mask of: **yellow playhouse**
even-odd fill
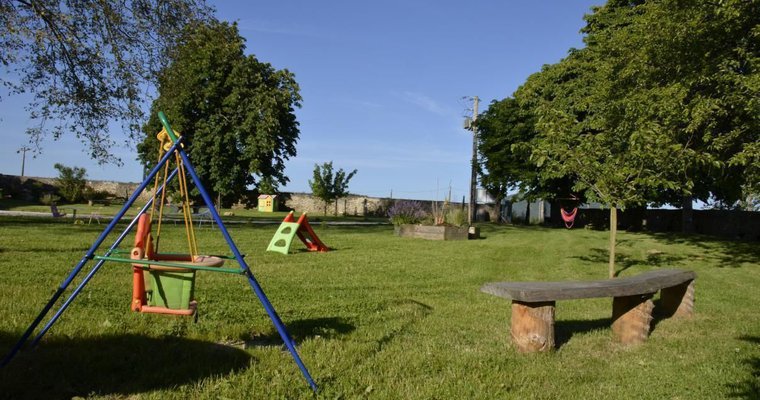
[[[272,212],[276,211],[277,207],[277,195],[262,194],[258,196],[258,212]]]

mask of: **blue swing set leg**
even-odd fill
[[[7,365],[20,350],[37,327],[88,261],[93,259],[95,252],[109,234],[142,192],[175,151],[180,155],[187,170],[205,202],[209,207],[211,215],[218,226],[255,295],[257,296],[303,375],[314,392],[318,391],[317,387],[308,370],[302,361],[295,347],[295,343],[272,305],[236,246],[213,204],[212,200],[196,173],[184,149],[180,145],[182,139],[175,136],[168,121],[163,113],[159,111],[159,117],[166,130],[173,139],[174,143],[121,209],[70,274],[59,287],[34,321],[30,325],[16,344],[0,363],[0,367]],[[36,345],[44,335],[53,325],[99,269],[105,261],[100,260],[90,271],[53,317],[35,338],[32,344]],[[124,231],[107,252],[112,252],[126,236],[136,222],[136,217]],[[138,216],[146,211],[150,202],[141,211]]]

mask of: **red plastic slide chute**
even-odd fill
[[[312,228],[308,220],[306,213],[302,214],[296,222],[293,217],[293,212],[291,212],[284,218],[283,222],[295,222],[299,225],[296,233],[300,240],[302,241],[309,251],[313,251],[326,252],[330,249],[321,241]]]

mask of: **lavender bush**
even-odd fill
[[[414,201],[408,201],[402,200],[394,203],[394,205],[389,208],[387,214],[390,220],[394,225],[409,224],[417,224],[427,217],[427,213],[420,202]]]

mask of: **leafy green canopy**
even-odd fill
[[[527,199],[563,197],[569,196],[571,182],[568,177],[540,180],[538,166],[530,159],[537,134],[535,117],[531,109],[521,106],[515,98],[506,98],[500,101],[493,101],[485,112],[479,115],[477,122],[479,162],[479,173],[483,186],[493,195],[498,198],[506,197],[508,191],[516,190],[518,197]]]
[[[565,176],[574,177],[575,188],[591,200],[615,207],[624,207],[654,203],[676,203],[681,196],[693,196],[705,200],[711,197],[723,202],[734,202],[758,186],[760,113],[760,1],[690,2],[664,0],[653,2],[611,1],[587,17],[586,48],[572,51],[568,57],[532,76],[515,94],[520,105],[532,111],[536,119],[537,138],[533,143],[532,160],[539,168],[540,179],[554,179]]]
[[[542,180],[559,179],[569,175],[574,183],[573,190],[589,200],[616,207],[623,207],[645,203],[656,190],[661,190],[672,184],[668,179],[665,161],[670,153],[668,137],[656,137],[611,126],[605,118],[610,102],[606,100],[606,87],[599,85],[602,72],[593,59],[594,54],[586,49],[575,51],[561,63],[547,67],[539,74],[532,76],[516,95],[532,106],[538,118],[536,126],[539,133],[533,144],[532,160],[538,168]]]
[[[299,88],[292,73],[287,70],[276,70],[270,64],[258,61],[254,55],[244,55],[244,40],[239,34],[236,24],[214,22],[189,25],[180,39],[178,46],[170,52],[171,63],[161,72],[159,83],[159,97],[152,103],[150,119],[143,129],[147,136],[138,147],[140,158],[147,167],[153,165],[157,159],[158,143],[155,136],[161,129],[157,111],[164,111],[175,129],[185,137],[185,146],[196,169],[204,183],[227,202],[237,200],[250,184],[263,185],[270,191],[290,180],[284,174],[286,160],[296,155],[296,144],[299,134],[294,108],[300,106]]]
[[[589,47],[606,58],[607,79],[611,82],[609,99],[613,100],[615,108],[606,118],[614,127],[622,127],[638,135],[669,136],[673,143],[669,160],[673,164],[676,186],[675,195],[691,195],[706,201],[711,197],[725,203],[731,203],[756,190],[759,177],[760,159],[758,151],[760,134],[760,1],[687,2],[670,0],[618,6],[613,2],[589,16],[586,30]],[[673,197],[666,192],[658,201],[673,203]],[[610,30],[605,26],[618,26]]]
[[[492,194],[502,197],[506,195],[508,190],[513,190],[517,188],[525,188],[534,180],[535,170],[529,160],[530,152],[530,141],[534,136],[534,123],[528,114],[526,115],[513,98],[507,98],[500,101],[493,101],[485,112],[478,116],[477,125],[479,164],[479,173],[483,186]]]
[[[537,179],[527,187],[549,187],[548,182],[563,180],[573,183],[572,189],[583,198],[610,206],[610,277],[614,276],[616,209],[651,204],[678,204],[683,197],[690,203],[693,197],[706,201],[711,199],[730,204],[757,194],[760,178],[760,0],[731,0],[716,2],[611,0],[587,17],[585,48],[571,51],[565,59],[531,76],[515,94],[516,105],[511,113],[499,114],[498,107],[493,110],[494,118],[509,127],[496,129],[502,143],[483,147],[487,153],[484,158],[497,164],[486,166],[490,172],[500,174],[494,181],[512,182],[516,179],[530,180],[535,167]],[[520,109],[534,119],[535,134],[516,133],[521,120],[513,118]],[[531,148],[528,163],[518,151],[526,144]]]
[[[108,135],[108,122],[120,120],[131,138],[137,137],[143,114],[142,107],[149,83],[155,83],[157,73],[165,64],[165,50],[173,45],[181,28],[191,21],[211,19],[212,10],[201,0],[136,0],[112,1],[0,0],[0,63],[7,73],[0,80],[6,94],[29,93],[34,97],[26,108],[38,123],[27,131],[37,151],[41,151],[42,143],[50,133],[56,139],[68,132],[77,136],[89,149],[91,157],[102,163],[121,161],[110,152],[116,141]]]

